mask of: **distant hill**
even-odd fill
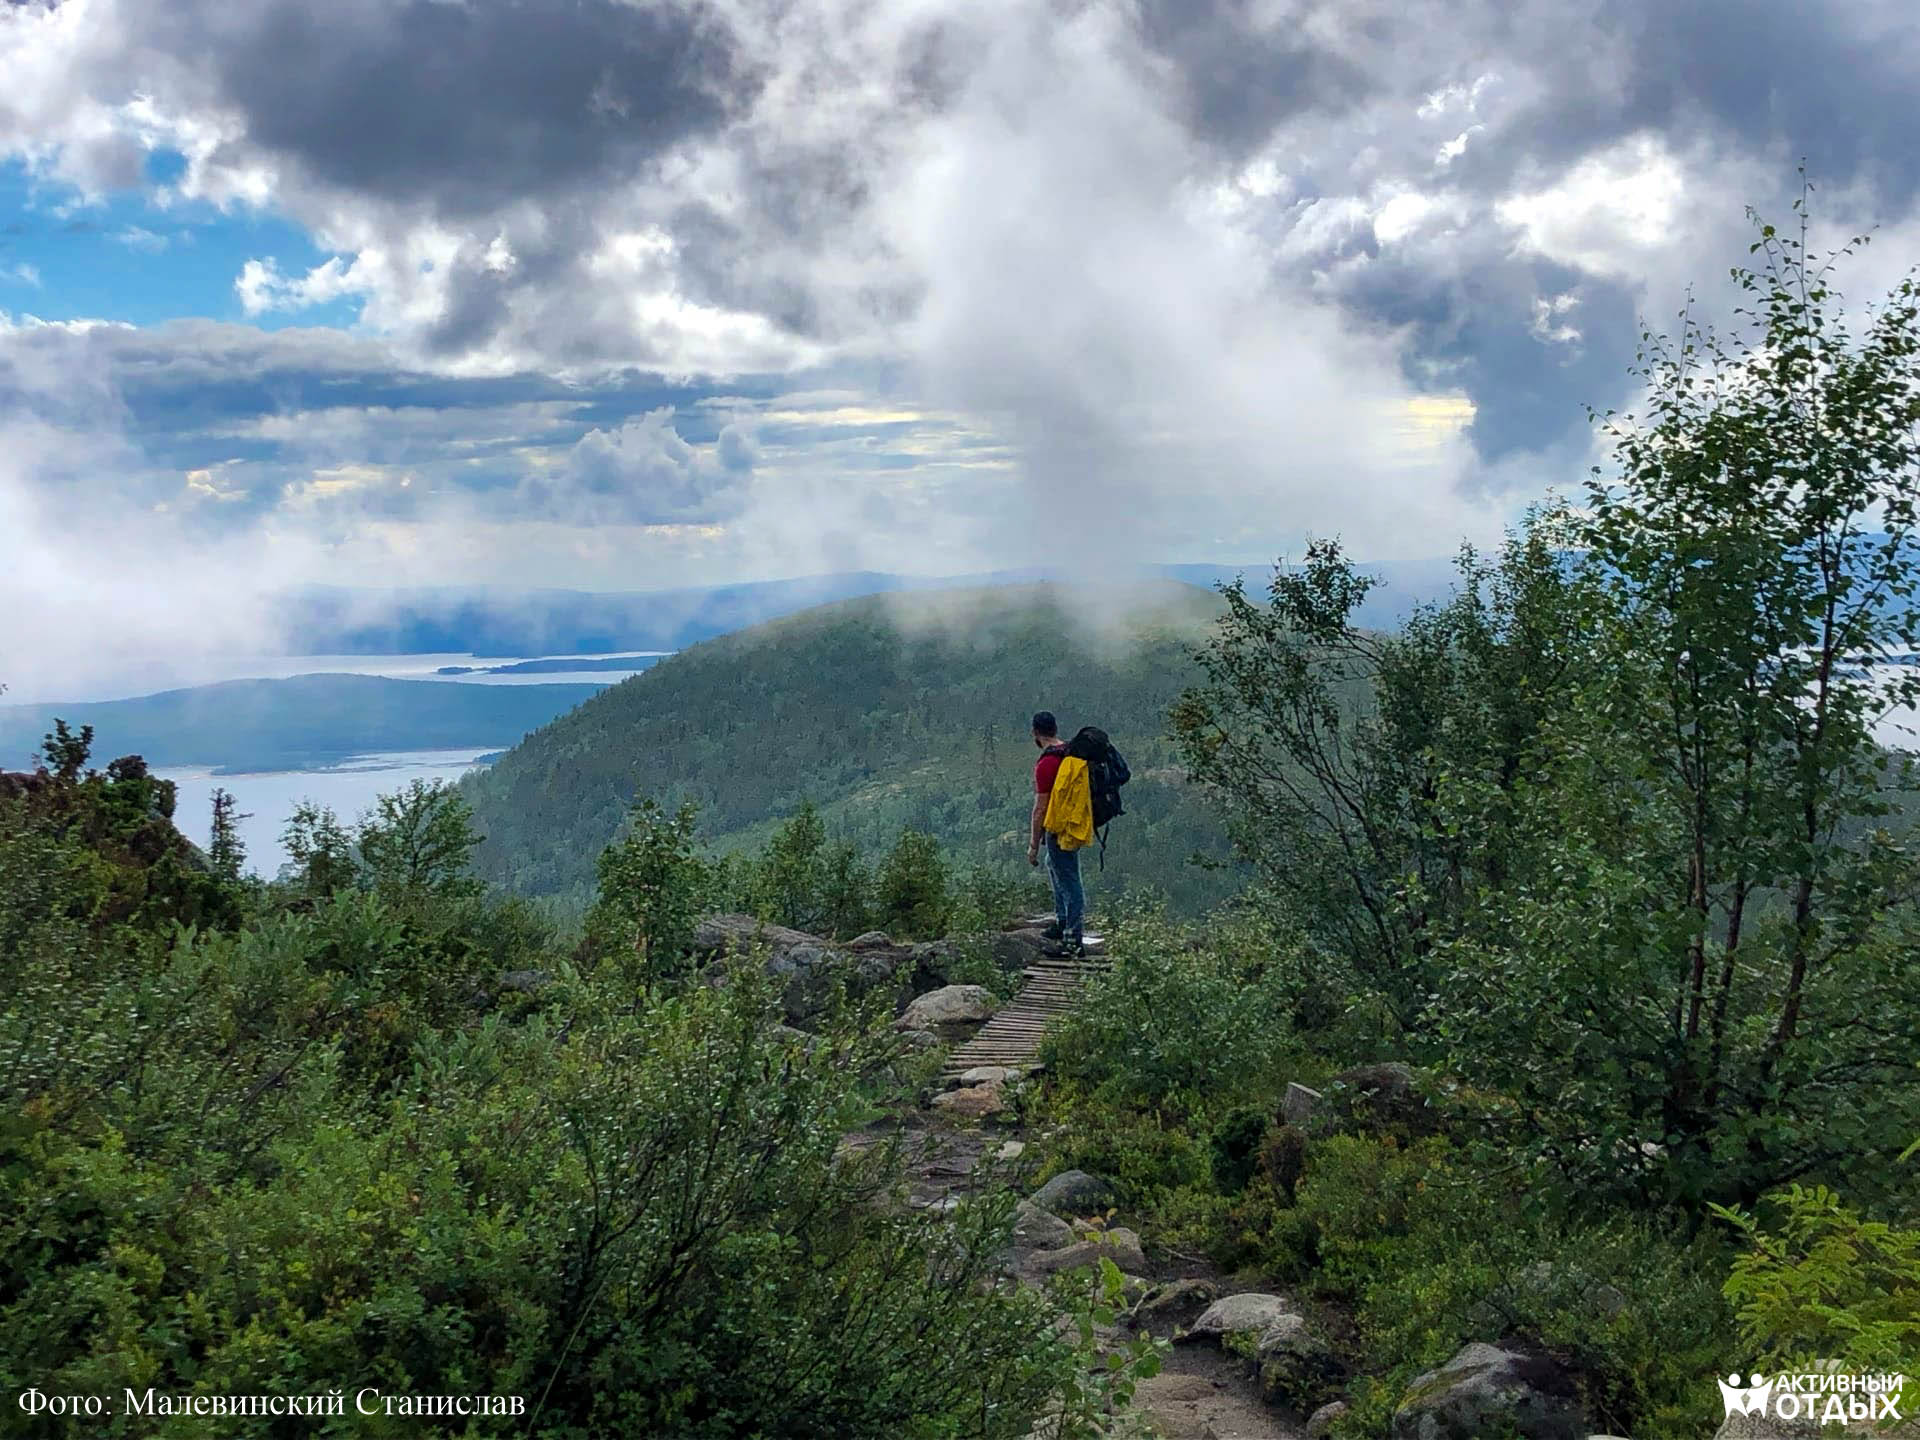
[[[0,707],[0,768],[23,768],[57,717],[75,727],[94,726],[96,758],[139,754],[154,766],[218,766],[230,771],[311,768],[353,755],[391,751],[506,746],[605,688],[592,683],[501,685],[401,680],[359,675],[321,674],[282,679],[231,681],[118,701]]]
[[[1229,878],[1184,863],[1196,849],[1224,857],[1225,836],[1181,778],[1165,735],[1167,707],[1195,676],[1187,651],[1220,609],[1219,597],[1191,586],[1160,581],[1103,595],[1042,585],[920,592],[839,602],[695,646],[604,692],[534,733],[487,769],[462,780],[485,838],[477,857],[486,876],[529,894],[574,893],[590,885],[595,858],[620,829],[635,792],[698,802],[707,839],[723,848],[756,844],[806,799],[820,807],[831,834],[879,851],[908,824],[937,834],[958,859],[1022,867],[1033,758],[1028,719],[1035,708],[1054,708],[1065,730],[1096,722],[1111,732],[1134,770],[1106,871],[1092,882],[1107,897],[1145,882],[1196,908],[1227,892]]]

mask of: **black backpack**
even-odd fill
[[[1101,862],[1103,867],[1106,842],[1106,828],[1112,820],[1125,812],[1119,791],[1131,778],[1128,766],[1105,732],[1097,727],[1087,726],[1080,729],[1067,744],[1067,754],[1087,763],[1092,813],[1092,822],[1101,842]]]

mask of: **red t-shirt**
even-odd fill
[[[1061,762],[1068,750],[1064,743],[1046,748],[1036,762],[1035,773],[1036,792],[1040,794],[1050,794]]]

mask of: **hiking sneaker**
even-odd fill
[[[1043,954],[1050,958],[1081,958],[1084,954],[1084,946],[1078,938],[1072,938],[1044,947]]]
[[[1057,920],[1047,924],[1042,931],[1043,939],[1050,941],[1060,941],[1062,937],[1062,927]]]

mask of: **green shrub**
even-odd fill
[[[875,919],[880,928],[896,939],[934,939],[946,933],[952,902],[947,868],[934,837],[919,830],[905,830],[880,867],[875,894]]]
[[[1158,913],[1149,912],[1118,925],[1110,941],[1111,971],[1092,984],[1074,1011],[1049,1032],[1042,1054],[1055,1072],[1093,1087],[1108,1104],[1211,1108],[1274,1091],[1276,1066],[1291,1044],[1285,1000],[1276,988],[1272,954],[1260,934],[1223,929],[1202,945],[1192,945]]]
[[[1908,1376],[1906,1396],[1914,1395],[1920,1377],[1920,1229],[1865,1218],[1824,1187],[1793,1186],[1771,1198],[1772,1223],[1764,1226],[1757,1215],[1733,1209],[1716,1210],[1735,1227],[1747,1247],[1733,1263],[1724,1292],[1735,1308],[1746,1353],[1784,1369],[1803,1368],[1816,1361],[1838,1361],[1848,1371]]]
[[[1209,1139],[1209,1156],[1211,1173],[1216,1189],[1223,1195],[1234,1195],[1244,1189],[1258,1163],[1261,1143],[1271,1122],[1269,1112],[1261,1106],[1240,1106],[1230,1111],[1213,1130]]]

